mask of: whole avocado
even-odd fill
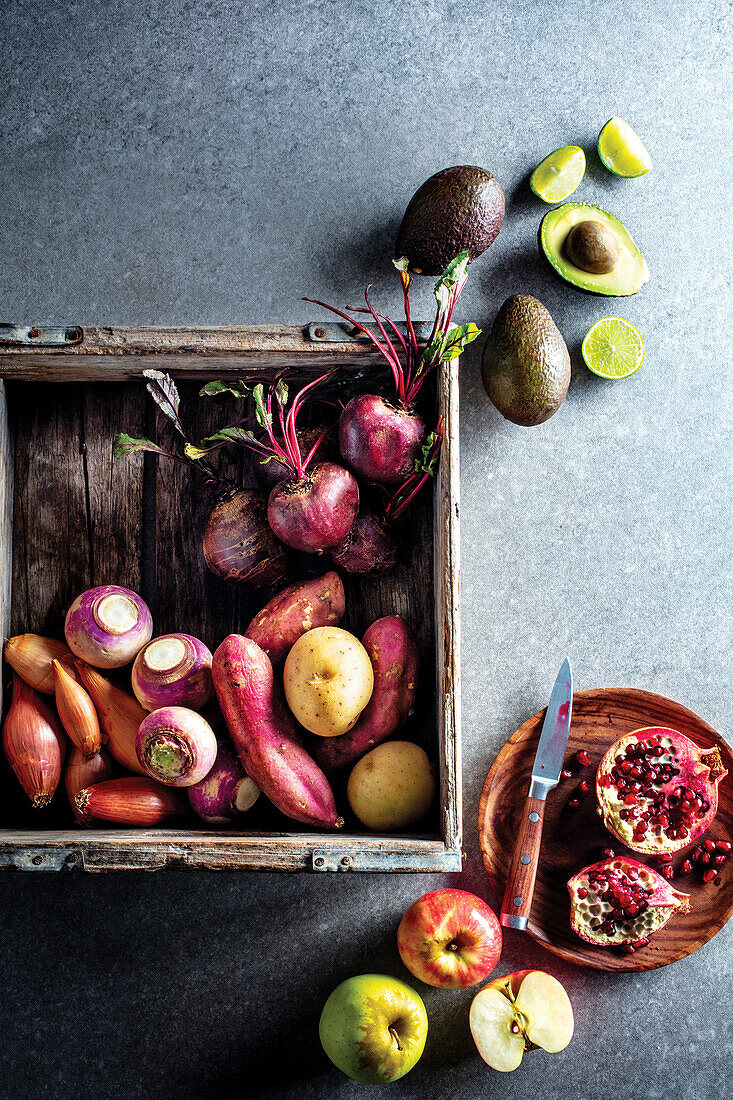
[[[494,241],[501,227],[505,210],[505,197],[500,184],[490,172],[480,167],[463,165],[444,169],[425,181],[410,200],[396,238],[395,257],[407,256],[411,273],[433,276],[440,275],[453,258],[463,251],[467,251],[471,262],[481,255]]]
[[[485,344],[482,360],[482,378],[487,394],[500,413],[507,419],[521,426],[535,426],[549,419],[564,401],[570,383],[571,363],[567,347],[548,310],[539,300],[530,295],[514,295],[506,300],[499,311]]]

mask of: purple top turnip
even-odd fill
[[[106,585],[87,590],[75,599],[68,611],[65,623],[66,642],[75,656],[96,668],[115,668],[124,666],[134,659],[138,652],[149,640],[152,634],[152,619],[149,609],[140,596],[128,589],[113,585]]]
[[[181,706],[197,710],[207,702],[212,692],[211,668],[212,654],[203,642],[187,634],[175,633],[159,637],[147,643],[139,652],[134,663],[131,676],[132,688],[140,704],[149,712],[167,706]]]
[[[161,783],[177,787],[189,787],[204,778],[214,765],[217,753],[217,743],[215,735],[208,723],[197,712],[183,707],[174,706],[157,709],[147,716],[140,725],[136,740],[136,751],[139,762],[149,776]]]
[[[259,789],[245,771],[232,746],[226,742],[219,742],[215,764],[205,778],[188,788],[189,799],[194,812],[205,821],[212,824],[225,824],[239,817],[253,806],[260,794]]]

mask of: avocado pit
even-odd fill
[[[619,263],[621,252],[618,240],[610,228],[598,221],[588,219],[577,223],[572,227],[565,240],[565,253],[570,262],[582,270],[594,274],[606,274],[615,270]]]

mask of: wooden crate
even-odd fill
[[[153,608],[156,634],[181,628],[201,637],[213,648],[226,633],[243,629],[269,593],[227,586],[207,573],[198,548],[208,508],[187,469],[140,458],[112,461],[111,438],[119,430],[148,435],[166,428],[144,391],[142,371],[153,368],[171,373],[183,391],[182,413],[196,439],[227,413],[184,400],[194,381],[220,377],[242,378],[284,367],[309,373],[338,363],[356,371],[378,371],[380,362],[369,344],[338,324],[315,324],[302,328],[281,326],[218,328],[91,327],[66,329],[0,327],[0,624],[3,636],[26,631],[61,635],[64,611],[76,594],[89,586],[117,582],[140,591]],[[458,360],[453,360],[435,379],[434,400],[445,422],[445,441],[432,501],[428,492],[409,515],[415,534],[409,558],[392,574],[381,578],[347,579],[347,626],[359,634],[376,616],[401,611],[417,630],[424,670],[414,720],[404,736],[426,739],[439,763],[440,798],[431,833],[384,836],[361,832],[315,833],[294,822],[292,831],[283,831],[286,819],[264,808],[249,832],[192,825],[187,829],[68,828],[53,817],[32,817],[6,765],[0,787],[0,868],[45,869],[77,867],[92,871],[134,869],[453,871],[461,870],[461,819],[458,435]]]

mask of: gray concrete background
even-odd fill
[[[484,891],[474,825],[480,785],[499,747],[519,723],[544,704],[561,659],[570,652],[578,688],[614,684],[640,685],[676,697],[727,734],[730,714],[730,599],[731,39],[729,3],[451,3],[352,3],[6,2],[3,6],[0,297],[2,319],[20,322],[301,322],[313,317],[301,294],[353,302],[369,279],[384,306],[399,307],[389,264],[391,241],[407,200],[424,177],[452,163],[480,163],[498,175],[509,199],[505,225],[493,249],[472,269],[460,313],[486,327],[509,292],[530,291],[548,306],[574,354],[574,378],[566,404],[548,424],[528,431],[504,423],[483,396],[474,354],[462,363],[462,493],[466,871],[460,884]],[[353,973],[375,969],[405,976],[395,950],[395,924],[413,897],[439,883],[432,877],[169,876],[148,877],[6,876],[1,879],[0,1091],[7,1097],[102,1095],[118,1097],[353,1096],[358,1088],[327,1065],[316,1040],[319,1009],[335,983]],[[466,1025],[471,994],[425,993],[431,1033],[420,1067],[390,1091],[395,1096],[698,1098],[727,1094],[731,1077],[731,926],[693,957],[659,972],[613,978],[561,965],[521,935],[507,935],[502,971],[536,964],[564,980],[576,1007],[577,1034],[564,1055],[531,1055],[513,1076],[493,1075],[475,1055]],[[592,149],[599,126],[614,113],[636,125],[652,152],[655,169],[643,180],[623,181],[606,174],[593,153],[578,198],[600,203],[621,217],[645,252],[653,277],[635,299],[606,300],[577,294],[541,266],[534,239],[543,206],[527,192],[527,174],[548,151],[570,142]],[[599,382],[577,361],[578,342],[593,321],[612,312],[631,319],[644,334],[647,360],[633,380]],[[416,315],[429,312],[428,283],[416,295]]]

